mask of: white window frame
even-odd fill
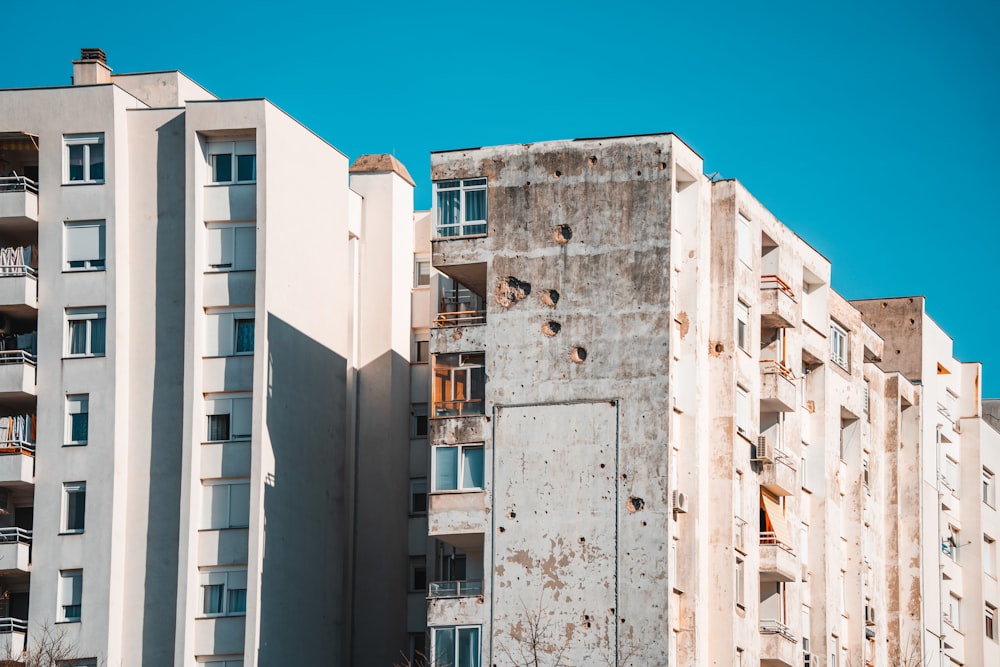
[[[256,269],[257,229],[255,222],[206,222],[206,263],[208,272],[252,271]]]
[[[737,259],[748,267],[752,267],[753,261],[753,257],[751,237],[751,222],[749,218],[740,211],[737,216],[736,232],[737,238]]]
[[[248,572],[246,568],[207,568],[199,570],[199,586],[201,605],[199,617],[210,618],[232,616],[245,616],[248,585]],[[207,611],[209,601],[207,587],[222,586],[221,611]],[[232,602],[230,598],[231,592],[244,590],[243,609],[230,609]]]
[[[201,530],[217,530],[249,528],[250,500],[250,484],[249,479],[220,479],[202,480],[202,507]],[[216,512],[215,502],[220,503],[219,512]],[[244,504],[246,511],[245,517],[242,511]],[[223,515],[224,519],[216,520]]]
[[[476,443],[445,444],[436,445],[432,447],[431,467],[431,493],[456,493],[482,491],[485,485],[485,447],[483,442],[474,442]],[[456,469],[455,473],[456,489],[437,489],[438,452],[445,449],[456,449]],[[483,454],[483,486],[467,485],[465,478],[465,460],[466,452],[472,450],[481,450]]]
[[[256,183],[257,168],[256,159],[256,139],[243,139],[241,140],[211,141],[207,143],[206,152],[209,174],[209,184],[216,185],[251,184]],[[239,179],[239,157],[253,157],[253,177],[249,179]],[[229,159],[230,178],[226,180],[216,180],[216,163],[227,158]]]
[[[735,396],[735,424],[737,434],[749,439],[752,437],[751,432],[751,405],[750,396],[748,390],[737,384]]]
[[[835,322],[831,321],[830,330],[831,352],[831,360],[836,364],[845,370],[849,370],[849,335],[847,330],[841,325]]]
[[[738,347],[743,350],[749,352],[751,344],[750,335],[750,306],[741,300],[738,300],[736,306],[736,339]]]
[[[99,184],[104,183],[107,175],[107,153],[103,133],[90,133],[88,134],[72,134],[63,136],[63,184]],[[71,147],[82,146],[83,178],[77,179],[71,179]],[[100,178],[92,178],[91,172],[95,163],[92,160],[92,147],[99,144],[102,148],[102,161],[103,173]]]
[[[81,221],[65,221],[63,229],[63,271],[68,272],[103,271],[106,269],[106,220],[83,220]],[[84,243],[78,238],[74,242],[73,237],[79,237],[85,233],[77,230],[88,230],[92,228],[97,228],[97,242],[98,248],[93,252],[83,252],[77,248]],[[92,257],[86,256],[92,254],[97,256]],[[78,266],[73,266],[74,262]]]
[[[734,596],[735,603],[740,609],[745,609],[746,605],[746,570],[745,559],[741,556],[736,556],[734,584],[735,585]]]
[[[81,622],[82,615],[83,569],[74,569],[60,570],[59,574],[58,601],[58,623]],[[70,615],[67,610],[68,607],[77,607],[77,615]]]
[[[477,652],[479,656],[479,662],[482,663],[482,630],[480,625],[454,625],[452,626],[433,626],[429,628],[431,639],[430,647],[431,653],[429,662],[431,664],[438,665],[437,658],[440,654],[437,645],[439,632],[450,630],[454,632],[454,638],[453,655],[460,657],[459,651],[460,641],[460,630],[476,629],[476,638],[479,645]],[[459,658],[454,665],[449,663],[448,667],[481,667],[481,664],[471,665],[463,664]]]
[[[243,351],[238,350],[238,336],[240,323],[249,321],[255,325],[255,312],[253,308],[240,308],[223,307],[219,308],[205,308],[205,344],[204,357],[211,357],[248,356],[253,355],[254,349]]]
[[[67,308],[65,312],[66,322],[66,337],[65,350],[66,356],[71,358],[94,357],[101,357],[106,356],[108,342],[106,308],[100,307],[96,308]],[[72,352],[72,337],[73,323],[85,321],[85,352]],[[105,328],[104,343],[104,352],[94,353],[93,320],[103,320]]]
[[[957,595],[952,591],[949,591],[947,605],[944,614],[944,620],[956,630],[961,630],[961,597]]]
[[[205,442],[221,442],[248,441],[252,438],[253,420],[253,399],[251,394],[247,393],[227,394],[206,395],[205,400],[206,429],[205,434]],[[211,425],[212,417],[220,417],[228,415],[228,438],[222,439],[211,439]]]
[[[431,259],[425,256],[417,256],[414,261],[414,270],[413,289],[422,289],[429,288],[431,272]]]
[[[983,534],[983,570],[986,575],[996,578],[997,574],[996,569],[996,540],[989,535]]]
[[[64,482],[62,486],[62,501],[60,525],[61,529],[60,534],[80,534],[85,532],[86,518],[86,481],[77,481],[75,482]],[[70,502],[72,496],[82,496],[82,498],[76,498],[76,502],[82,502],[82,525],[78,527],[72,527],[69,525],[70,521]]]
[[[488,230],[488,194],[484,195],[485,199],[485,216],[481,219],[471,220],[467,218],[466,195],[470,192],[487,192],[488,188],[487,177],[474,177],[443,180],[434,183],[434,192],[433,196],[434,210],[433,217],[435,238],[460,238],[466,236],[473,236],[486,235]],[[460,192],[459,199],[459,219],[456,224],[442,225],[441,220],[441,210],[439,206],[439,195],[444,192]],[[452,234],[444,234],[442,231],[453,231],[457,232]]]
[[[984,634],[986,638],[997,642],[998,629],[997,624],[997,607],[989,602],[985,602],[984,619],[985,626],[984,629]]]
[[[196,660],[197,664],[211,665],[213,667],[244,667],[244,659],[240,656],[227,657],[211,656],[204,656],[202,657],[197,657]]]
[[[994,474],[989,468],[982,467],[982,499],[985,504],[992,508],[996,508],[996,478]]]
[[[68,394],[65,399],[66,403],[66,422],[65,429],[64,446],[82,446],[87,445],[89,438],[89,394]],[[83,439],[75,439],[73,436],[74,416],[78,415],[86,415],[87,423],[87,433]]]

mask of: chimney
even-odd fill
[[[73,85],[84,85],[105,84],[111,82],[111,70],[108,66],[105,52],[98,48],[82,48],[79,60],[73,61]]]

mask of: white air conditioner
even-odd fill
[[[875,626],[875,609],[871,606],[867,605],[864,607],[865,619],[865,624],[868,626]]]
[[[686,494],[680,491],[674,490],[672,496],[672,507],[674,512],[681,513],[688,513],[688,498]]]
[[[755,448],[753,461],[765,463],[771,463],[773,460],[773,453],[766,436],[758,436]]]

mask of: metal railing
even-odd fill
[[[776,374],[780,375],[790,382],[794,381],[794,374],[792,370],[781,362],[777,360],[760,360],[760,370],[762,374]]]
[[[787,625],[775,619],[761,619],[759,622],[759,630],[760,634],[776,634],[781,636],[791,642],[797,643],[798,639]]]
[[[794,458],[782,448],[775,447],[772,453],[773,462],[782,464],[794,471],[796,470],[796,464]]]
[[[4,266],[0,265],[0,278],[11,277],[25,277],[25,276],[37,278],[37,270],[34,268],[23,264],[21,265],[10,265]]]
[[[789,553],[794,553],[792,548],[790,545],[786,544],[778,539],[773,531],[761,531],[759,537],[759,542],[760,546],[775,546]]]
[[[13,543],[18,543],[31,544],[33,531],[17,527],[4,527],[0,529],[0,544]]]
[[[36,365],[36,356],[25,350],[0,350],[0,365],[19,364],[25,364]]]
[[[26,633],[28,624],[27,620],[20,619],[9,617],[0,618],[0,634],[16,632]]]
[[[433,598],[464,597],[469,596],[478,596],[483,594],[483,584],[482,580],[461,580],[457,581],[445,581],[431,582],[429,585],[428,597]]]
[[[38,184],[33,180],[23,176],[6,176],[0,178],[0,192],[31,192],[38,195]]]
[[[433,325],[438,328],[442,327],[486,324],[486,310],[461,310],[463,311],[443,312],[438,314]]]
[[[472,399],[470,400],[441,401],[435,402],[433,412],[435,417],[447,417],[473,415],[484,415],[484,399]]]
[[[788,296],[793,299],[795,298],[795,293],[785,281],[776,274],[766,274],[761,276],[761,289],[777,289],[784,293]]]
[[[24,440],[17,439],[15,440],[0,440],[0,455],[7,454],[26,454],[33,455],[35,452],[35,443]]]

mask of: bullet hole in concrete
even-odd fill
[[[720,353],[724,352],[725,348],[723,344],[721,343],[716,343],[715,348],[714,348],[716,353]]]
[[[608,610],[608,614],[613,616],[615,613],[615,608],[611,608]]]
[[[911,318],[910,320],[910,324],[912,325],[915,324],[915,319]]]
[[[644,508],[644,499],[637,497],[630,497],[627,503],[627,507],[628,511],[632,513],[642,511]]]
[[[597,161],[597,157],[595,156],[590,156],[588,159],[589,164],[592,166],[596,165]]]
[[[623,481],[627,480],[627,474],[623,474],[622,473],[621,478]]]
[[[563,224],[556,227],[553,232],[553,237],[556,242],[560,244],[565,244],[571,239],[573,234],[570,225]]]
[[[589,622],[587,622],[584,624],[586,629],[590,629],[591,627],[591,623]]]
[[[606,465],[602,463],[601,465],[600,463],[600,468],[603,469],[607,466]]]
[[[658,165],[659,170],[663,171],[664,170],[667,168],[667,163],[663,162],[659,162]]]
[[[586,540],[585,541],[585,537],[581,536],[579,539],[579,542],[582,544],[584,544]]]
[[[541,330],[544,335],[551,337],[557,335],[561,330],[561,323],[554,321],[548,321],[543,325]]]
[[[887,306],[887,302],[882,302],[880,307],[883,309],[885,309]]]
[[[626,620],[623,616],[620,620],[620,621],[623,625],[626,621]]]
[[[508,512],[507,517],[509,519],[515,519],[516,517],[516,512],[512,510]]]
[[[531,185],[531,181],[526,181],[525,185],[528,186],[530,186]]]
[[[558,179],[559,178],[560,178],[562,174],[561,171],[557,170],[553,172],[553,177]]]
[[[560,296],[559,292],[554,289],[547,289],[542,292],[541,299],[544,304],[551,307],[555,307],[558,303]]]
[[[644,527],[648,526],[646,521],[642,521],[641,524]]]
[[[501,526],[501,527],[498,528],[498,532],[503,533],[505,532],[505,528]]]
[[[452,338],[455,340],[460,340],[463,336],[462,332],[460,328],[456,328],[452,334]]]
[[[637,176],[641,176],[642,174],[641,170],[637,170],[636,174]]]
[[[897,355],[901,354],[901,350],[898,350],[897,348],[896,353]]]
[[[582,363],[586,361],[588,354],[586,349],[582,347],[574,347],[571,353],[571,358],[573,362],[578,363]]]
[[[530,283],[522,281],[512,276],[508,276],[498,280],[494,293],[494,297],[497,303],[502,307],[507,308],[511,307],[531,294],[531,287]]]

